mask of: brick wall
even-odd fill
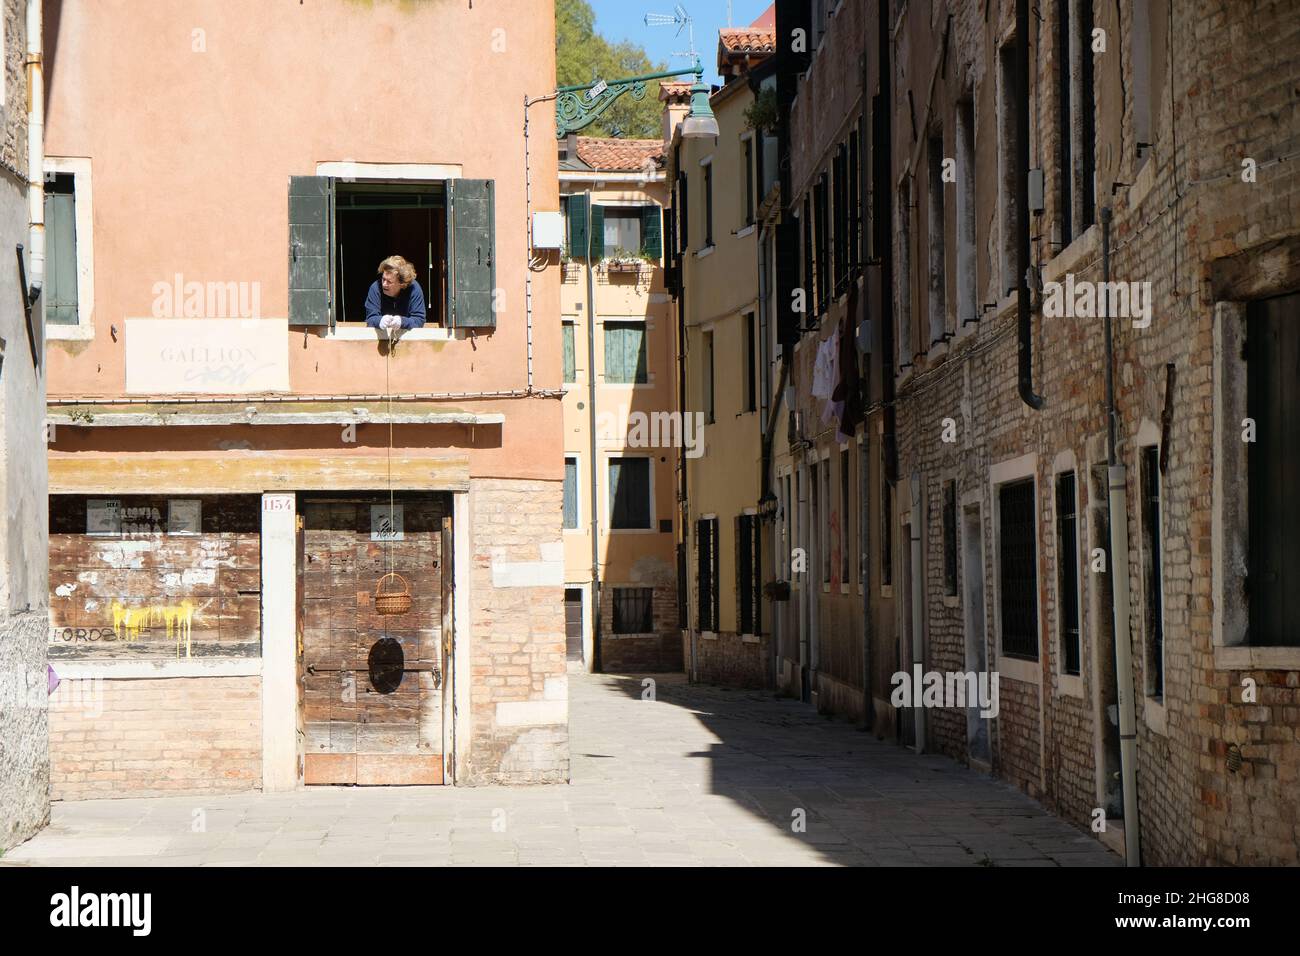
[[[82,679],[65,681],[51,698],[49,717],[50,778],[53,798],[65,800],[217,793],[260,789],[262,777],[261,680],[257,676],[148,679]]]
[[[680,672],[683,668],[675,580],[654,586],[652,600],[653,634],[615,634],[613,626],[614,589],[622,586],[643,587],[642,583],[624,585],[620,583],[607,581],[602,584],[601,635],[601,670],[607,673]]]
[[[473,479],[470,492],[471,580],[471,684],[472,736],[466,784],[567,782],[569,774],[568,719],[561,531],[563,483],[544,480]]]
[[[1300,181],[1293,164],[1263,165],[1300,147],[1294,86],[1300,70],[1286,24],[1295,23],[1295,2],[1257,9],[1220,3],[1173,8],[1173,89],[1154,105],[1155,147],[1140,167],[1130,120],[1134,85],[1131,10],[1096,5],[1096,25],[1108,33],[1110,52],[1096,57],[1098,202],[1114,206],[1112,280],[1152,282],[1153,314],[1149,329],[1116,320],[1116,396],[1127,488],[1132,643],[1138,724],[1138,787],[1145,864],[1295,863],[1300,836],[1293,793],[1300,768],[1296,669],[1224,666],[1214,635],[1213,489],[1215,362],[1234,372],[1235,355],[1215,356],[1214,299],[1242,297],[1240,292],[1211,290],[1216,264],[1295,237],[1300,219]],[[924,475],[926,666],[962,670],[962,615],[942,600],[941,487],[949,477],[981,498],[984,539],[984,581],[992,666],[997,668],[997,560],[989,485],[991,465],[1036,452],[1040,683],[1003,678],[995,739],[995,770],[1066,818],[1084,826],[1101,802],[1095,740],[1104,732],[1110,607],[1083,551],[1081,697],[1061,679],[1052,465],[1057,456],[1072,452],[1079,481],[1079,541],[1093,547],[1100,497],[1087,479],[1089,467],[1105,460],[1102,320],[1034,318],[1034,382],[1046,405],[1032,412],[1017,397],[1014,309],[1006,300],[963,337],[916,360],[897,403],[901,475]],[[1049,42],[1056,2],[1036,38],[1030,162],[1046,173],[1045,211],[1032,218],[1033,259],[1047,279],[1101,279],[1099,225],[1067,247],[1060,238],[1054,42]],[[1165,445],[1169,466],[1161,477],[1164,638],[1164,700],[1151,697],[1137,446],[1149,440]],[[978,167],[995,159],[984,131],[993,34],[968,22],[974,4],[950,3],[958,32],[951,82],[938,85],[936,115],[947,125],[964,76],[976,82]],[[962,724],[936,711],[929,716],[928,745],[959,757],[965,750]],[[979,173],[978,251],[997,250],[994,198]],[[1255,270],[1251,298],[1297,289],[1295,270]],[[913,252],[911,288],[918,344],[929,289],[922,255]],[[997,264],[979,255],[980,289],[992,289]],[[1239,173],[1245,155],[1262,164],[1256,183],[1242,183]],[[1260,698],[1252,705],[1241,698],[1243,677],[1256,679]],[[1245,762],[1236,774],[1227,770],[1227,748],[1238,744]],[[956,442],[941,440],[945,417],[958,423]],[[915,222],[917,249],[925,249],[923,211]],[[925,210],[924,177],[917,178],[917,208]],[[912,61],[925,68],[930,51],[913,50]],[[1174,392],[1166,395],[1168,365],[1176,370]],[[1158,425],[1167,408],[1172,416],[1166,438]],[[1009,3],[990,22],[1006,24]]]
[[[769,634],[747,639],[732,632],[722,632],[708,638],[695,634],[695,680],[729,686],[762,688],[773,686],[770,675],[771,639]],[[682,638],[683,655],[688,667],[690,660],[690,637]]]
[[[1215,388],[1244,390],[1240,351],[1218,326],[1244,318],[1244,301],[1300,291],[1300,172],[1292,161],[1300,150],[1299,60],[1294,55],[1298,2],[1244,5],[1221,0],[1201,5],[1150,3],[1150,129],[1139,130],[1137,4],[1091,4],[1107,49],[1093,52],[1094,89],[1071,99],[1096,106],[1094,204],[1113,207],[1111,281],[1151,282],[1152,321],[1147,329],[1116,319],[1114,364],[1120,455],[1126,466],[1130,617],[1138,723],[1138,789],[1145,864],[1296,863],[1300,823],[1293,794],[1300,775],[1300,686],[1295,649],[1254,658],[1222,633],[1242,590],[1228,542],[1241,539],[1243,473],[1216,474],[1215,414],[1234,427],[1241,417]],[[989,669],[1001,672],[1000,714],[991,728],[993,769],[1068,820],[1087,827],[1097,806],[1117,815],[1114,644],[1108,571],[1091,572],[1092,549],[1108,543],[1105,479],[1091,473],[1106,462],[1103,320],[1043,318],[1040,295],[1033,299],[1033,382],[1045,405],[1032,411],[1018,397],[1016,301],[1004,290],[1002,252],[1013,245],[1001,222],[999,126],[1008,108],[998,89],[996,50],[1013,36],[1015,3],[947,1],[903,6],[890,19],[893,91],[889,188],[910,177],[909,204],[887,225],[893,237],[897,462],[893,515],[878,514],[880,440],[871,426],[871,693],[887,699],[889,672],[910,657],[911,617],[908,543],[897,519],[911,509],[909,478],[920,479],[923,666],[928,670],[967,671],[972,640],[983,640]],[[1056,27],[1065,0],[1046,0],[1030,19],[1030,167],[1044,172],[1044,209],[1030,216],[1031,260],[1045,281],[1101,280],[1101,226],[1081,229],[1081,188],[1075,179],[1074,236],[1065,235],[1062,183],[1079,174],[1062,166]],[[827,151],[858,110],[856,50],[868,49],[867,109],[878,86],[876,5],[843,5],[809,66],[791,122],[793,204],[827,163]],[[998,554],[992,469],[1034,454],[1038,653],[1033,663],[1000,661]],[[957,155],[959,103],[974,113],[975,316],[958,315],[958,181],[943,185],[943,272],[931,267],[930,140],[942,143],[943,159]],[[1164,696],[1152,697],[1137,447],[1163,445],[1167,466],[1161,473]],[[1071,468],[1076,473],[1081,673],[1064,675],[1053,478]],[[956,481],[961,542],[966,505],[978,506],[982,550],[973,569],[958,545],[957,596],[944,594],[943,485]],[[836,303],[795,352],[790,379],[813,452],[825,449],[820,403],[809,396],[816,348],[838,322]],[[821,652],[824,670],[852,686],[856,615],[845,629],[822,601]],[[965,713],[939,708],[926,712],[926,748],[964,760],[968,753]],[[881,593],[880,522],[893,525],[893,591]],[[930,296],[944,289],[946,340],[931,345]],[[866,269],[867,317],[880,315],[880,271]],[[886,408],[880,349],[872,351],[871,399]],[[967,580],[984,596],[984,620],[968,621]],[[855,701],[843,692],[823,695],[822,707],[849,714]],[[778,446],[776,465],[798,464],[803,453]],[[1259,163],[1255,183],[1241,181],[1246,156]],[[893,730],[898,714],[879,714],[878,732]],[[1241,699],[1247,677],[1259,686],[1256,702]],[[1241,749],[1242,767],[1227,769],[1232,745]],[[1083,142],[1077,116],[1070,138]]]

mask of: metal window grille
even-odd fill
[[[717,550],[717,518],[698,520],[696,524],[697,610],[697,628],[701,631],[716,632],[718,615],[717,572],[718,559]]]
[[[613,632],[617,634],[641,634],[653,632],[653,588],[615,588],[613,608]]]

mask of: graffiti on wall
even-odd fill
[[[116,601],[111,604],[112,630],[124,641],[137,641],[144,630],[161,625],[165,627],[168,640],[176,641],[178,657],[182,640],[185,647],[185,657],[191,657],[191,637],[192,623],[195,607],[191,601],[183,600],[177,605],[150,605],[142,607],[129,608]]]

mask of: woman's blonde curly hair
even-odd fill
[[[416,276],[415,267],[401,255],[393,255],[384,259],[379,265],[377,273],[381,277],[385,272],[392,271],[397,274],[400,284],[403,289],[409,286],[414,280]]]

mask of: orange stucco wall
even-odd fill
[[[186,281],[259,283],[261,316],[284,319],[288,309],[288,184],[290,175],[316,175],[318,162],[458,164],[465,178],[495,179],[497,286],[501,290],[496,332],[443,342],[407,341],[397,348],[387,372],[393,392],[471,392],[522,389],[527,385],[525,307],[528,250],[522,101],[555,86],[552,4],[514,0],[475,5],[447,0],[316,0],[303,4],[240,0],[202,0],[154,5],[119,0],[66,0],[47,22],[47,155],[89,158],[93,177],[94,333],[90,340],[49,342],[50,397],[111,397],[125,395],[125,319],[151,316],[155,284],[182,273]],[[561,405],[553,398],[451,402],[459,410],[505,412],[500,444],[471,451],[473,473],[560,479]],[[382,394],[386,388],[384,357],[375,341],[345,341],[294,328],[289,331],[289,384],[294,394]],[[559,389],[561,375],[558,258],[533,275],[535,388]],[[542,103],[531,109],[532,210],[559,209],[553,105]],[[374,448],[341,445],[338,454],[374,454]]]

